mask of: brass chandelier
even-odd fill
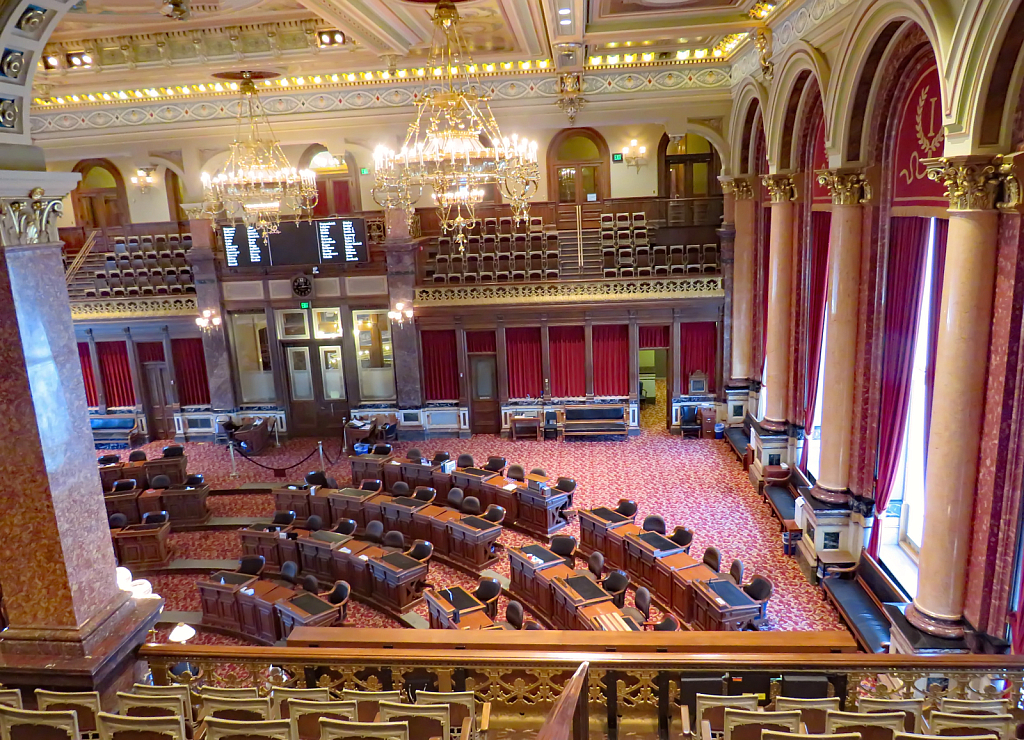
[[[509,204],[516,222],[521,222],[528,216],[529,200],[536,192],[539,176],[536,143],[515,136],[503,137],[488,104],[488,100],[458,28],[459,14],[452,0],[440,0],[432,17],[435,29],[423,89],[417,101],[417,112],[399,152],[380,145],[375,152],[374,200],[386,210],[402,209],[411,223],[415,205],[424,188],[429,188],[439,213],[442,231],[453,236],[460,249],[464,248],[467,231],[477,222],[475,208],[484,199],[486,185],[496,185]]]
[[[252,72],[242,72],[231,77],[239,79],[240,101],[236,124],[236,132],[227,163],[218,174],[201,173],[204,190],[204,210],[211,215],[223,214],[230,219],[241,218],[249,228],[254,228],[264,240],[269,234],[278,233],[282,208],[292,210],[309,219],[318,199],[315,173],[311,170],[298,170],[291,166],[274,135],[265,111],[260,101]]]

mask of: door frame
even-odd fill
[[[588,127],[564,128],[554,136],[548,146],[547,152],[548,172],[548,195],[550,201],[559,204],[558,170],[566,166],[597,166],[597,204],[610,198],[610,150],[604,137],[595,129]],[[599,160],[560,160],[557,155],[558,149],[565,140],[580,135],[592,141],[598,148]],[[577,177],[577,187],[576,202],[562,205],[583,205],[589,201],[579,201],[579,181]]]
[[[471,434],[495,434],[500,435],[502,426],[501,411],[502,405],[500,392],[499,369],[497,352],[470,352],[466,351],[467,367],[466,373],[467,381],[467,398],[469,430]],[[497,432],[492,432],[477,431],[473,429],[474,409],[476,402],[474,390],[473,357],[491,357],[494,361],[494,398],[497,409]]]
[[[147,436],[150,442],[157,440],[154,420],[154,406],[150,384],[149,367],[162,367],[163,375],[163,395],[166,402],[163,407],[170,410],[171,416],[169,436],[164,438],[174,440],[178,434],[175,427],[174,416],[181,407],[177,404],[170,402],[171,390],[168,384],[168,379],[170,368],[166,360],[139,362],[142,390],[142,404],[147,426]]]

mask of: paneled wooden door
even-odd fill
[[[144,408],[147,418],[149,436],[151,440],[166,440],[175,438],[174,413],[174,405],[170,402],[168,370],[165,362],[148,362],[143,364],[143,372],[146,384],[146,401]]]
[[[346,399],[342,366],[342,345],[317,342],[299,344],[289,343],[283,346],[288,384],[290,415],[290,432],[296,436],[341,436],[349,413],[349,407]]]
[[[496,354],[469,354],[470,380],[470,431],[475,434],[499,434],[501,430],[500,404],[498,396]]]

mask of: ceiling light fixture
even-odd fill
[[[572,24],[572,20],[567,18],[564,18],[560,20],[560,25],[564,26],[568,26]]]
[[[510,204],[514,218],[520,223],[527,218],[530,198],[536,193],[539,177],[536,143],[514,136],[503,136],[491,111],[480,79],[468,71],[472,61],[458,27],[459,14],[452,0],[441,0],[436,7],[433,19],[435,29],[430,52],[430,66],[441,73],[437,79],[425,78],[417,105],[418,110],[399,152],[380,145],[375,152],[375,171],[374,200],[387,210],[402,209],[411,223],[415,205],[423,188],[430,188],[437,207],[443,232],[453,236],[460,249],[464,248],[466,231],[476,223],[475,206],[483,199],[485,185],[497,185],[505,199]]]
[[[558,10],[558,14],[561,15],[570,15],[571,13],[571,9],[569,8],[562,8]]]

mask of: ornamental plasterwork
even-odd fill
[[[600,281],[590,282],[576,281],[524,284],[486,284],[419,288],[415,291],[415,307],[483,305],[573,303],[590,300],[602,302],[669,299],[688,297],[724,297],[721,276],[672,279],[644,279],[617,281]]]
[[[113,300],[85,301],[72,301],[71,306],[72,320],[89,320],[135,318],[158,316],[164,317],[175,316],[194,316],[199,312],[195,296],[175,296],[173,297],[160,297]]]
[[[0,198],[0,247],[54,243],[59,242],[57,223],[62,212],[62,198],[46,197],[43,188],[35,188],[24,197],[10,197]]]
[[[239,102],[237,98],[219,98],[214,100],[183,100],[116,103],[51,112],[36,108],[32,118],[32,134],[39,135],[84,130],[218,120],[235,121]],[[269,116],[414,106],[421,88],[417,85],[409,85],[283,93],[275,91],[261,94],[261,103]],[[583,86],[586,96],[614,95],[624,93],[676,91],[695,89],[728,88],[731,84],[727,66],[696,69],[608,73],[587,75]],[[487,91],[496,102],[534,99],[553,100],[559,97],[559,78],[553,75],[539,78],[493,80]]]
[[[794,179],[788,175],[764,175],[762,178],[763,185],[767,189],[771,202],[776,203],[788,202],[796,199],[796,189]]]
[[[839,170],[822,170],[815,173],[819,184],[829,189],[833,205],[856,205],[865,203],[871,200],[872,192],[868,180],[864,174],[859,172],[843,172]]]
[[[960,211],[993,210],[1000,183],[1000,176],[997,172],[995,160],[989,159],[982,160],[947,158],[923,159],[929,179],[943,184],[946,188],[949,199],[949,211]]]
[[[852,0],[808,0],[786,16],[781,22],[772,22],[774,39],[773,44],[777,52],[781,51],[798,39],[802,38],[818,24],[849,4]]]

